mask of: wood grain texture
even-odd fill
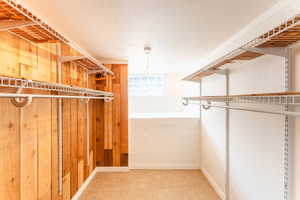
[[[34,99],[32,104],[21,109],[21,128],[20,132],[21,138],[21,179],[21,200],[36,200],[38,197],[38,179],[37,174],[38,170],[37,166],[38,162],[38,141],[37,137],[38,131],[38,122],[37,124],[38,114],[37,105]]]
[[[106,67],[111,69],[114,73],[114,76],[110,76],[103,78],[101,76],[96,78],[96,88],[99,89],[112,92],[114,93],[114,99],[112,102],[108,102],[102,103],[100,107],[99,106],[95,107],[96,111],[96,117],[101,116],[99,120],[103,119],[103,123],[104,129],[100,126],[96,127],[97,133],[96,155],[95,156],[97,160],[97,166],[103,166],[103,161],[105,166],[128,166],[128,87],[128,72],[127,65],[105,65]],[[104,131],[103,135],[99,130]]]
[[[0,75],[8,76],[13,77],[19,77],[19,43],[20,39],[6,32],[0,32]]]
[[[9,99],[0,99],[0,111],[5,117],[0,120],[0,178],[0,199],[16,200],[20,200],[20,109],[16,108],[11,104]]]
[[[71,140],[71,100],[67,99],[63,99],[63,105],[62,110],[63,110],[62,114],[63,122],[62,120],[63,127],[63,131],[62,129],[63,135],[63,184],[63,200],[70,199],[70,190],[71,184],[70,180],[71,158],[70,160],[71,154],[71,148],[70,144]]]
[[[85,109],[86,105],[82,102],[78,101],[77,122],[78,120],[77,128],[78,126],[77,134],[78,152],[77,150],[78,168],[78,188],[83,184],[84,180],[84,161],[85,145],[84,141],[86,130],[86,126],[85,119],[86,113]]]
[[[51,147],[51,164],[52,168],[51,175],[52,191],[51,189],[52,195],[52,200],[60,200],[63,198],[62,197],[58,192],[58,141],[57,120],[57,116],[58,100],[56,99],[52,99],[51,102],[51,138],[52,142]]]
[[[51,200],[51,176],[52,172],[51,167],[52,167],[51,162],[51,146],[52,142],[51,137],[51,99],[36,99],[37,112],[38,116],[37,121],[38,125],[37,126],[38,154],[38,172],[37,170],[38,176],[38,200]]]
[[[120,159],[121,153],[120,155],[121,145],[121,112],[120,114],[121,110],[120,88],[120,84],[114,84],[113,87],[114,98],[113,105],[113,122],[112,120],[113,128],[113,146],[112,150],[113,154],[113,166],[120,166]]]
[[[15,107],[11,104],[9,99],[0,99],[0,110],[5,116],[0,123],[0,199],[33,200],[70,200],[96,166],[96,117],[94,110],[96,104],[92,101],[87,105],[76,100],[62,100],[62,115],[63,157],[63,187],[62,195],[58,195],[58,111],[58,104],[57,100],[45,99],[34,99],[32,103],[28,106],[20,109]],[[79,53],[64,44],[56,43],[47,43],[35,45],[7,33],[0,32],[0,75],[12,77],[19,77],[53,83],[58,82],[57,71],[57,48],[61,48],[62,56],[79,55]],[[64,63],[62,66],[62,83],[68,85],[74,85],[83,87],[87,87],[86,70],[76,64]],[[91,88],[96,88],[95,82],[95,78],[89,81]],[[48,92],[34,91],[36,93],[50,94]],[[15,89],[10,89],[9,92],[15,92]],[[26,92],[31,93],[33,91],[27,90]],[[89,121],[87,121],[87,115],[89,115]],[[99,106],[101,101],[97,100]],[[89,132],[86,126],[89,125]]]
[[[78,110],[78,100],[76,99],[71,99],[71,124],[70,130],[71,136],[70,142],[71,156],[70,155],[71,163],[71,177],[70,175],[71,183],[71,196],[75,195],[76,191],[77,193],[78,185],[78,128],[77,124],[78,116],[77,114]]]
[[[126,154],[128,154],[128,70],[127,65],[122,65],[120,68],[120,105],[120,112],[121,116],[120,120],[121,136],[121,153]],[[123,160],[126,159],[126,155],[123,159]]]
[[[104,113],[103,106],[103,101],[95,101],[96,125],[96,165],[99,166],[103,166],[104,164],[104,129],[103,111]]]

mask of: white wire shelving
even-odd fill
[[[227,103],[240,104],[244,103],[261,104],[283,105],[300,105],[300,93],[288,93],[285,92],[281,93],[277,93],[261,94],[241,95],[221,96],[211,96],[191,97],[184,97],[183,99],[186,101],[196,101],[215,102]]]
[[[0,85],[1,87],[10,88],[18,88],[29,89],[38,90],[49,91],[67,93],[77,94],[83,96],[98,96],[113,97],[113,93],[109,92],[102,91],[90,89],[88,88],[81,88],[76,86],[72,86],[60,84],[42,82],[38,81],[28,80],[23,79],[0,76]],[[2,93],[0,93],[1,97]]]
[[[297,43],[300,41],[300,15],[295,16],[295,17],[276,27],[264,34],[246,43],[242,46],[229,52],[223,56],[216,59],[212,62],[202,67],[197,71],[189,75],[182,80],[197,82],[204,77],[220,73],[223,69],[228,67],[228,64],[235,63],[241,61],[251,60],[266,54],[278,56],[287,56],[287,47],[288,47]]]
[[[242,107],[238,104],[261,104],[268,105],[291,106],[300,106],[300,93],[282,92],[284,93],[274,93],[256,94],[244,95],[222,96],[212,96],[190,97],[183,97],[184,102],[182,103],[185,105],[192,104],[196,104],[202,106],[202,108],[207,110],[212,107],[219,108],[225,108],[229,109],[256,112],[274,114],[294,116],[300,116],[300,112],[288,111],[284,109],[278,110]],[[225,103],[223,105],[219,103]],[[234,104],[235,106],[229,105]]]

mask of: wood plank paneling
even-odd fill
[[[76,191],[77,193],[78,185],[78,127],[77,123],[78,117],[77,113],[78,111],[78,100],[76,99],[71,99],[71,128],[70,126],[71,133],[70,145],[71,153],[70,159],[71,157],[71,177],[70,175],[71,181],[71,196],[75,195]]]
[[[112,120],[113,128],[113,146],[112,150],[113,156],[113,166],[120,166],[121,164],[120,160],[121,154],[120,150],[121,150],[121,127],[121,115],[120,94],[120,84],[113,84],[114,101],[113,102],[113,122]]]
[[[23,78],[31,80],[36,78],[34,74],[38,74],[37,70],[38,66],[38,53],[37,55],[38,50],[37,46],[35,46],[28,42],[23,40],[19,40],[19,55],[19,62],[17,66],[19,69],[19,75],[22,79]]]
[[[128,70],[127,65],[122,65],[120,68],[120,99],[121,97],[120,104],[120,111],[121,117],[120,121],[121,135],[121,153],[124,154],[128,154]],[[122,160],[126,160],[126,156],[121,159]],[[123,166],[125,165],[124,163]]]
[[[114,92],[114,99],[112,102],[108,102],[102,103],[101,107],[95,107],[96,113],[97,118],[104,119],[103,125],[104,129],[100,125],[96,127],[97,133],[96,157],[97,161],[97,166],[103,166],[102,161],[102,153],[104,153],[104,166],[128,166],[128,87],[128,72],[127,65],[112,65],[104,65],[109,68],[114,72],[114,76],[109,76],[105,78],[101,77],[96,77],[96,88],[99,89]],[[104,140],[104,146],[102,146],[102,140]],[[104,131],[103,135],[100,131]],[[101,150],[104,149],[104,152]]]
[[[38,179],[37,174],[38,168],[37,170],[38,159],[37,161],[38,156],[37,155],[38,149],[37,145],[38,145],[37,135],[38,131],[38,126],[37,122],[38,114],[37,105],[34,99],[32,104],[21,109],[21,128],[20,132],[21,138],[21,193],[21,200],[36,200],[38,196],[38,187],[37,183]]]
[[[84,180],[84,156],[85,150],[84,141],[86,130],[85,118],[86,114],[85,107],[87,106],[82,102],[78,101],[77,122],[78,121],[77,127],[78,127],[77,133],[78,135],[78,153],[77,157],[78,161],[78,187],[79,187],[83,184]]]
[[[16,200],[20,200],[20,109],[16,108],[11,104],[9,99],[0,99],[0,113],[5,116],[0,121],[0,178],[0,199]]]
[[[96,165],[99,166],[104,166],[104,131],[103,127],[104,127],[103,112],[103,102],[101,101],[97,101],[93,102],[95,103],[96,127]]]
[[[39,44],[37,49],[38,61],[37,66],[37,70],[34,70],[33,80],[37,80],[47,82],[51,82],[51,62],[50,49],[49,44],[45,43],[46,44]]]
[[[37,127],[38,133],[37,131],[38,149],[38,172],[37,170],[38,176],[38,200],[51,200],[51,176],[52,172],[51,167],[51,142],[52,144],[51,135],[51,99],[37,99],[35,103],[37,107],[37,112],[38,116],[37,121],[38,125]]]
[[[51,149],[51,161],[52,169],[51,173],[52,191],[52,200],[61,200],[61,195],[59,195],[58,190],[58,144],[57,119],[58,100],[56,99],[51,99],[51,138],[52,142]]]
[[[71,114],[71,100],[67,99],[64,99],[62,105],[62,110],[63,110],[62,114],[63,122],[62,121],[63,127],[63,131],[62,129],[63,135],[63,199],[65,200],[69,200],[71,196],[70,190],[71,186],[70,180],[71,166],[71,159],[70,161],[71,153],[71,148],[70,144],[71,136],[71,129],[70,131],[71,123],[71,118],[70,120]]]
[[[96,166],[96,135],[97,131],[96,126],[98,126],[99,130],[104,128],[103,124],[104,120],[100,117],[96,122],[97,112],[103,112],[103,102],[98,100],[89,101],[88,105],[77,100],[63,100],[62,105],[63,171],[62,196],[58,192],[58,101],[53,99],[34,99],[31,104],[23,108],[16,108],[11,104],[9,99],[0,99],[0,111],[6,115],[0,123],[0,199],[17,200],[70,200]],[[66,45],[58,43],[34,45],[7,33],[1,32],[0,37],[0,75],[30,79],[55,83],[58,81],[57,72],[57,56],[56,47],[61,48],[62,56],[79,55],[79,54]],[[62,63],[62,83],[68,85],[72,84],[77,86],[86,87],[85,71],[82,67],[75,64]],[[91,88],[96,88],[94,75],[89,82]],[[102,163],[104,163],[104,143],[102,141],[101,155]],[[95,109],[95,106],[101,107],[102,111]],[[33,91],[35,92],[48,94],[47,92],[43,92]],[[101,140],[103,141],[103,131],[102,132]],[[87,122],[87,114],[90,118]],[[90,126],[88,131],[87,125]]]
[[[6,32],[0,32],[0,75],[8,76],[13,77],[19,77],[19,43],[20,39]]]

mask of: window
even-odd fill
[[[163,74],[129,74],[128,82],[129,92],[129,96],[163,96],[164,94],[165,80],[165,75]]]

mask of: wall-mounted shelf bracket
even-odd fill
[[[207,104],[202,104],[202,108],[206,110],[209,110],[211,107],[211,102],[209,101],[207,101]]]
[[[26,96],[28,97],[21,97],[23,98],[19,97],[11,98],[11,102],[14,106],[22,108],[23,107],[25,107],[31,104],[32,102],[32,97],[30,96]],[[22,85],[18,88],[17,89],[16,94],[21,94],[24,88],[25,84],[26,83],[22,83]]]
[[[247,51],[255,53],[271,55],[283,57],[286,57],[288,53],[288,48],[286,47],[262,47],[256,48],[258,47],[243,47],[240,49]]]
[[[86,58],[83,56],[60,56],[59,58],[58,56],[58,61],[61,63],[70,62],[82,59]]]

